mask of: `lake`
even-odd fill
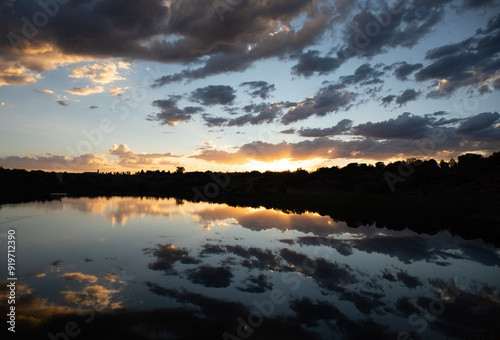
[[[8,333],[8,322],[10,285],[15,279],[15,336],[27,335],[34,339],[94,339],[127,337],[137,339],[360,339],[435,339],[500,336],[500,249],[481,240],[466,240],[444,231],[434,235],[419,234],[410,230],[395,231],[368,225],[352,228],[345,223],[311,212],[296,214],[262,208],[233,207],[223,204],[196,203],[173,199],[130,197],[74,198],[0,206],[0,258],[3,265],[1,281],[2,334]],[[15,242],[14,272],[11,277],[7,270],[9,234]]]

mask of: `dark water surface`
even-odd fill
[[[500,250],[480,240],[465,240],[445,232],[431,236],[407,230],[396,231],[366,226],[353,229],[345,224],[314,213],[288,214],[275,210],[233,207],[222,204],[193,203],[170,199],[113,197],[109,198],[82,198],[0,206],[0,240],[2,333],[16,339],[25,334],[37,339],[59,339],[118,338],[126,336],[137,339],[275,339],[306,338],[329,339],[437,339],[500,336]],[[15,230],[16,252],[16,333],[8,332],[7,237],[9,230]]]

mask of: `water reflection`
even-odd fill
[[[500,251],[480,240],[467,241],[444,232],[431,236],[407,230],[395,231],[366,225],[352,230],[344,223],[314,213],[290,214],[279,211],[165,199],[113,197],[109,198],[86,198],[3,206],[0,233],[15,228],[18,239],[19,257],[17,296],[17,332],[37,338],[50,332],[55,335],[64,331],[67,322],[76,321],[81,332],[80,338],[133,336],[138,339],[187,338],[197,337],[234,339],[253,338],[283,338],[354,339],[368,335],[372,338],[458,338],[499,334],[500,306]],[[6,281],[0,285],[1,312],[8,310]],[[28,219],[21,216],[37,216]]]

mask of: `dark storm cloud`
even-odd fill
[[[408,264],[414,261],[430,259],[433,255],[429,253],[431,246],[429,243],[429,239],[417,236],[401,236],[399,237],[376,237],[368,239],[360,239],[353,242],[353,247],[359,250],[369,253],[375,252],[397,257],[401,262]]]
[[[497,4],[497,1],[495,0],[463,0],[465,7],[475,9],[483,7],[492,7]]]
[[[316,43],[330,26],[331,8],[311,0],[269,0],[254,2],[245,1],[237,5],[238,9],[225,14],[222,21],[217,10],[217,2],[201,0],[174,0],[167,2],[160,0],[130,0],[125,3],[119,0],[85,1],[67,3],[48,10],[50,17],[40,28],[32,25],[34,33],[23,34],[23,17],[30,20],[36,12],[48,16],[36,1],[12,1],[2,0],[0,15],[0,47],[3,52],[0,56],[0,66],[7,70],[9,65],[3,66],[1,62],[10,63],[21,55],[29,43],[31,48],[42,48],[51,47],[56,59],[62,55],[101,58],[113,57],[168,62],[182,62],[186,64],[204,62],[204,66],[197,69],[190,69],[158,79],[156,86],[175,81],[204,78],[209,75],[244,70],[258,60],[276,57],[282,58]],[[24,58],[23,62],[31,71],[42,72],[52,67],[41,60]],[[25,83],[35,80],[27,75],[18,75],[16,79],[7,79],[8,83]],[[307,16],[306,22],[300,27],[291,27],[289,22],[303,15]]]
[[[402,297],[397,300],[397,301],[395,305],[397,311],[398,312],[394,314],[404,317],[408,317],[414,313],[418,313],[418,311],[417,307],[413,305],[410,301],[408,297]]]
[[[291,268],[299,273],[309,276],[322,288],[331,291],[342,291],[344,285],[351,283],[357,282],[356,276],[353,273],[352,269],[348,266],[330,262],[323,258],[318,258],[312,259],[305,255],[283,247],[280,252],[281,257],[286,261]]]
[[[480,141],[500,141],[500,123],[499,125],[500,114],[497,112],[492,113],[490,112],[484,112],[468,118],[462,120],[462,121],[456,130],[457,134],[462,136],[465,138]]]
[[[274,103],[270,104],[266,103],[254,104],[248,105],[243,108],[243,111],[248,113],[235,118],[213,117],[209,115],[204,115],[203,118],[205,121],[207,126],[233,126],[256,125],[273,122],[278,117],[282,114],[282,110],[286,106],[282,103]]]
[[[444,14],[444,2],[439,1],[431,2],[414,1],[410,3],[402,2],[397,2],[392,6],[385,5],[381,10],[373,10],[366,8],[354,16],[346,26],[344,33],[345,44],[337,52],[339,59],[346,60],[354,56],[368,57],[372,57],[386,51],[390,48],[401,47],[410,48],[420,41],[424,36],[428,34],[435,25],[440,22]]]
[[[380,76],[384,75],[384,72],[375,70],[370,64],[363,64],[356,69],[353,75],[345,76],[341,76],[338,85],[341,89],[349,85],[369,85],[378,84],[383,82],[380,78]]]
[[[289,129],[288,129],[280,131],[280,133],[285,134],[293,134],[297,131],[293,128]]]
[[[348,119],[344,119],[340,121],[334,126],[329,128],[322,129],[320,128],[312,128],[302,129],[298,131],[298,134],[303,137],[321,137],[338,135],[350,130],[352,125],[353,121]]]
[[[300,102],[289,110],[281,119],[281,122],[286,125],[293,123],[297,121],[306,119],[312,116],[324,116],[329,113],[338,111],[342,109],[346,109],[356,95],[351,92],[345,92],[338,89],[338,86],[334,85],[330,85],[322,89],[312,97],[307,98]]]
[[[204,88],[199,88],[195,90],[191,93],[190,100],[200,103],[207,106],[232,104],[236,97],[234,93],[236,92],[231,86],[217,85],[211,85]]]
[[[381,99],[382,103],[382,105],[384,105],[386,107],[393,102],[396,98],[396,96],[394,95],[388,95],[386,96]]]
[[[396,274],[399,281],[404,284],[407,288],[414,289],[419,286],[422,286],[422,284],[418,278],[410,275],[407,272],[401,271]]]
[[[219,127],[227,124],[228,120],[228,119],[221,117],[213,117],[207,114],[203,114],[202,117],[208,127]]]
[[[395,282],[396,280],[396,279],[389,270],[385,269],[382,273],[381,277],[386,280],[391,282]]]
[[[200,253],[200,257],[205,257],[209,255],[212,255],[225,254],[226,252],[225,248],[220,245],[216,244],[205,244],[201,247],[203,248],[201,252]]]
[[[497,254],[495,249],[486,245],[480,243],[474,242],[469,242],[463,241],[456,244],[458,245],[463,252],[465,256],[472,259],[472,260],[487,266],[500,266],[500,258]]]
[[[492,113],[490,112],[484,112],[468,118],[463,121],[458,127],[456,131],[460,134],[474,133],[490,127],[496,122],[500,119],[500,114],[497,112]]]
[[[279,257],[270,250],[266,249],[262,249],[253,247],[246,248],[238,245],[234,246],[228,245],[224,248],[226,248],[227,252],[241,257],[245,259],[241,264],[243,266],[250,269],[282,270],[281,262]]]
[[[477,284],[477,287],[471,292],[460,289],[456,282],[448,282],[441,280],[432,280],[432,283],[435,287],[437,292],[446,290],[448,300],[443,300],[450,303],[445,308],[445,312],[441,314],[433,322],[429,322],[430,329],[442,334],[459,334],[463,338],[472,337],[487,338],[490,334],[494,334],[497,323],[495,318],[498,318],[498,290],[496,296],[489,292],[489,287],[483,284]],[[421,296],[417,299],[418,308],[428,310],[434,300],[443,298],[439,293],[434,296],[425,297]],[[456,315],[468,315],[458,323],[456,321]],[[452,312],[448,312],[448,308],[452,309]]]
[[[368,315],[375,309],[381,306],[384,306],[384,302],[379,301],[386,295],[378,293],[374,293],[363,291],[359,292],[345,291],[340,293],[340,300],[345,300],[353,302],[357,309],[361,312]]]
[[[245,279],[247,286],[243,287],[237,287],[237,289],[244,292],[257,293],[263,293],[267,291],[268,290],[272,290],[273,284],[268,282],[268,278],[262,274],[258,275],[260,276],[254,276],[252,275]]]
[[[406,103],[410,101],[414,101],[418,98],[421,93],[416,91],[413,89],[407,89],[400,95],[396,97],[396,103],[400,105],[400,107],[406,105]]]
[[[206,287],[214,287],[218,288],[227,287],[231,284],[231,280],[233,275],[229,267],[213,267],[209,265],[204,265],[195,269],[191,269],[187,271],[187,275],[190,281],[196,284],[200,284]]]
[[[160,296],[168,297],[178,302],[192,304],[199,307],[204,316],[210,320],[229,320],[234,319],[234,315],[248,315],[248,310],[241,303],[228,301],[221,299],[212,298],[204,295],[183,290],[179,291],[174,289],[164,287],[156,283],[147,280],[144,284],[154,294]],[[181,326],[185,329],[185,324]]]
[[[348,256],[352,254],[352,249],[351,245],[347,242],[339,240],[332,238],[323,237],[319,236],[304,236],[297,239],[297,243],[302,246],[306,245],[307,246],[327,246],[337,250],[341,255]]]
[[[500,147],[500,126],[494,125],[477,132],[457,134],[455,125],[465,120],[459,118],[447,119],[431,114],[420,116],[412,115],[406,112],[394,119],[374,123],[370,122],[358,125],[351,129],[350,134],[365,137],[349,140],[331,139],[327,137],[319,137],[312,140],[306,140],[294,143],[284,142],[274,144],[260,141],[256,141],[239,146],[236,151],[232,152],[220,150],[204,150],[198,154],[189,157],[216,163],[242,165],[254,160],[266,162],[286,158],[299,161],[318,158],[327,159],[350,158],[354,155],[358,158],[364,158],[376,160],[382,160],[392,157],[396,154],[403,154],[409,157],[428,157],[442,151],[452,151],[456,153],[472,152],[478,150],[497,151]],[[430,138],[438,138],[430,151],[426,145]]]
[[[202,107],[186,107],[182,109],[177,106],[178,98],[174,97],[169,98],[171,99],[158,100],[154,101],[151,105],[158,107],[162,112],[150,114],[146,119],[149,121],[157,121],[161,123],[161,125],[175,125],[178,123],[188,121],[192,119],[192,115],[203,111]]]
[[[300,322],[308,327],[317,327],[324,324],[330,327],[332,334],[341,334],[343,339],[364,339],[368,333],[372,339],[396,339],[398,336],[397,332],[391,330],[388,326],[379,324],[370,319],[366,320],[352,320],[345,315],[340,310],[330,303],[325,301],[312,301],[307,298],[301,298],[303,299],[290,301],[290,307],[296,314],[297,318]]]
[[[394,74],[396,78],[402,81],[407,80],[407,76],[420,69],[424,66],[420,63],[414,64],[409,64],[406,62],[402,62],[400,63],[396,63],[397,67],[394,71]]]
[[[208,26],[206,19],[196,21],[196,14],[191,14],[192,8],[185,9],[184,20],[189,20],[189,24],[185,22],[179,28],[178,34],[186,34],[186,32],[196,32],[196,39],[210,45],[210,49],[204,46],[203,50],[205,55],[210,55],[204,66],[196,69],[187,69],[175,74],[157,78],[152,87],[157,87],[177,81],[199,79],[218,74],[232,72],[241,72],[252,66],[254,62],[264,59],[275,57],[283,58],[317,42],[330,25],[329,20],[331,9],[318,9],[316,3],[310,0],[276,1],[267,1],[258,2],[243,2],[222,22],[209,21],[213,26]],[[279,30],[279,21],[287,22],[303,13],[308,13],[308,19],[300,29]],[[194,13],[210,12],[207,8],[209,2],[197,0],[198,7]],[[195,1],[191,1],[192,6]]]
[[[239,85],[242,86],[246,86],[250,88],[250,90],[249,94],[253,97],[259,97],[262,99],[266,99],[271,96],[271,92],[275,90],[275,86],[274,84],[270,84],[264,81],[252,81],[250,82],[244,82]]]
[[[314,50],[310,50],[305,53],[301,53],[296,55],[291,56],[292,59],[298,59],[298,63],[292,67],[292,73],[300,76],[309,77],[316,73],[319,75],[323,75],[328,74],[333,71],[339,68],[342,64],[338,58],[327,57],[323,57],[319,56],[320,51]]]
[[[149,268],[153,270],[162,271],[167,275],[174,275],[178,273],[173,266],[178,262],[185,264],[196,264],[200,262],[194,258],[190,256],[188,250],[185,248],[177,248],[171,244],[164,244],[166,245],[157,244],[155,248],[144,248],[143,251],[146,255],[154,256],[156,259],[155,261],[149,264]]]
[[[415,74],[415,78],[419,81],[433,80],[439,82],[438,89],[429,93],[427,97],[434,98],[447,96],[455,92],[458,88],[466,86],[473,86],[480,87],[484,82],[493,77],[500,68],[500,61],[496,54],[500,52],[500,13],[489,20],[485,29],[479,29],[474,36],[457,43],[442,46],[428,51],[425,58],[431,62]]]
[[[413,115],[406,111],[395,119],[389,119],[389,120],[376,123],[369,122],[355,126],[352,130],[353,134],[367,137],[382,138],[384,139],[389,138],[416,139],[427,137],[432,132],[432,123],[436,120],[426,116],[425,117]]]
[[[166,31],[168,15],[168,8],[164,6],[161,0],[132,0],[125,3],[118,0],[107,0],[98,2],[82,1],[59,5],[58,9],[43,28],[38,28],[32,43],[39,44],[48,43],[56,46],[67,54],[100,56],[105,57],[117,56],[122,57],[145,57],[148,48],[141,46],[141,42]],[[34,1],[15,1],[8,4],[0,13],[0,30],[5,38],[10,31],[22,37],[23,16],[30,18],[43,9]],[[12,47],[8,39],[2,39],[0,45],[7,49]]]
[[[494,80],[492,86],[493,84],[494,89],[499,90],[500,90],[500,77],[498,77]]]
[[[335,57],[328,56],[322,57],[317,50],[311,50],[290,55],[290,59],[298,59],[298,63],[292,68],[292,73],[303,76],[308,77],[314,74],[323,75],[334,71],[352,57],[365,57],[370,58],[387,51],[391,48],[402,47],[411,48],[425,36],[431,32],[432,28],[441,21],[445,13],[444,7],[449,1],[439,1],[429,2],[415,1],[408,3],[399,1],[391,7],[384,3],[376,10],[372,5],[368,5],[362,10],[352,16],[347,16],[348,20],[344,24],[343,39],[344,43],[337,49]],[[400,72],[402,76],[407,75],[416,70],[418,66],[410,65],[414,67],[403,67]],[[347,18],[337,17],[333,21],[343,21]],[[352,5],[346,13],[353,12]]]

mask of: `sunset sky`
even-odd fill
[[[393,161],[410,157],[448,159],[466,152],[478,152],[487,155],[500,150],[500,1],[478,0],[351,1],[347,0],[71,0],[0,0],[0,166],[51,171],[109,171],[172,170],[183,165],[187,171],[227,171],[309,169],[359,162]]]

